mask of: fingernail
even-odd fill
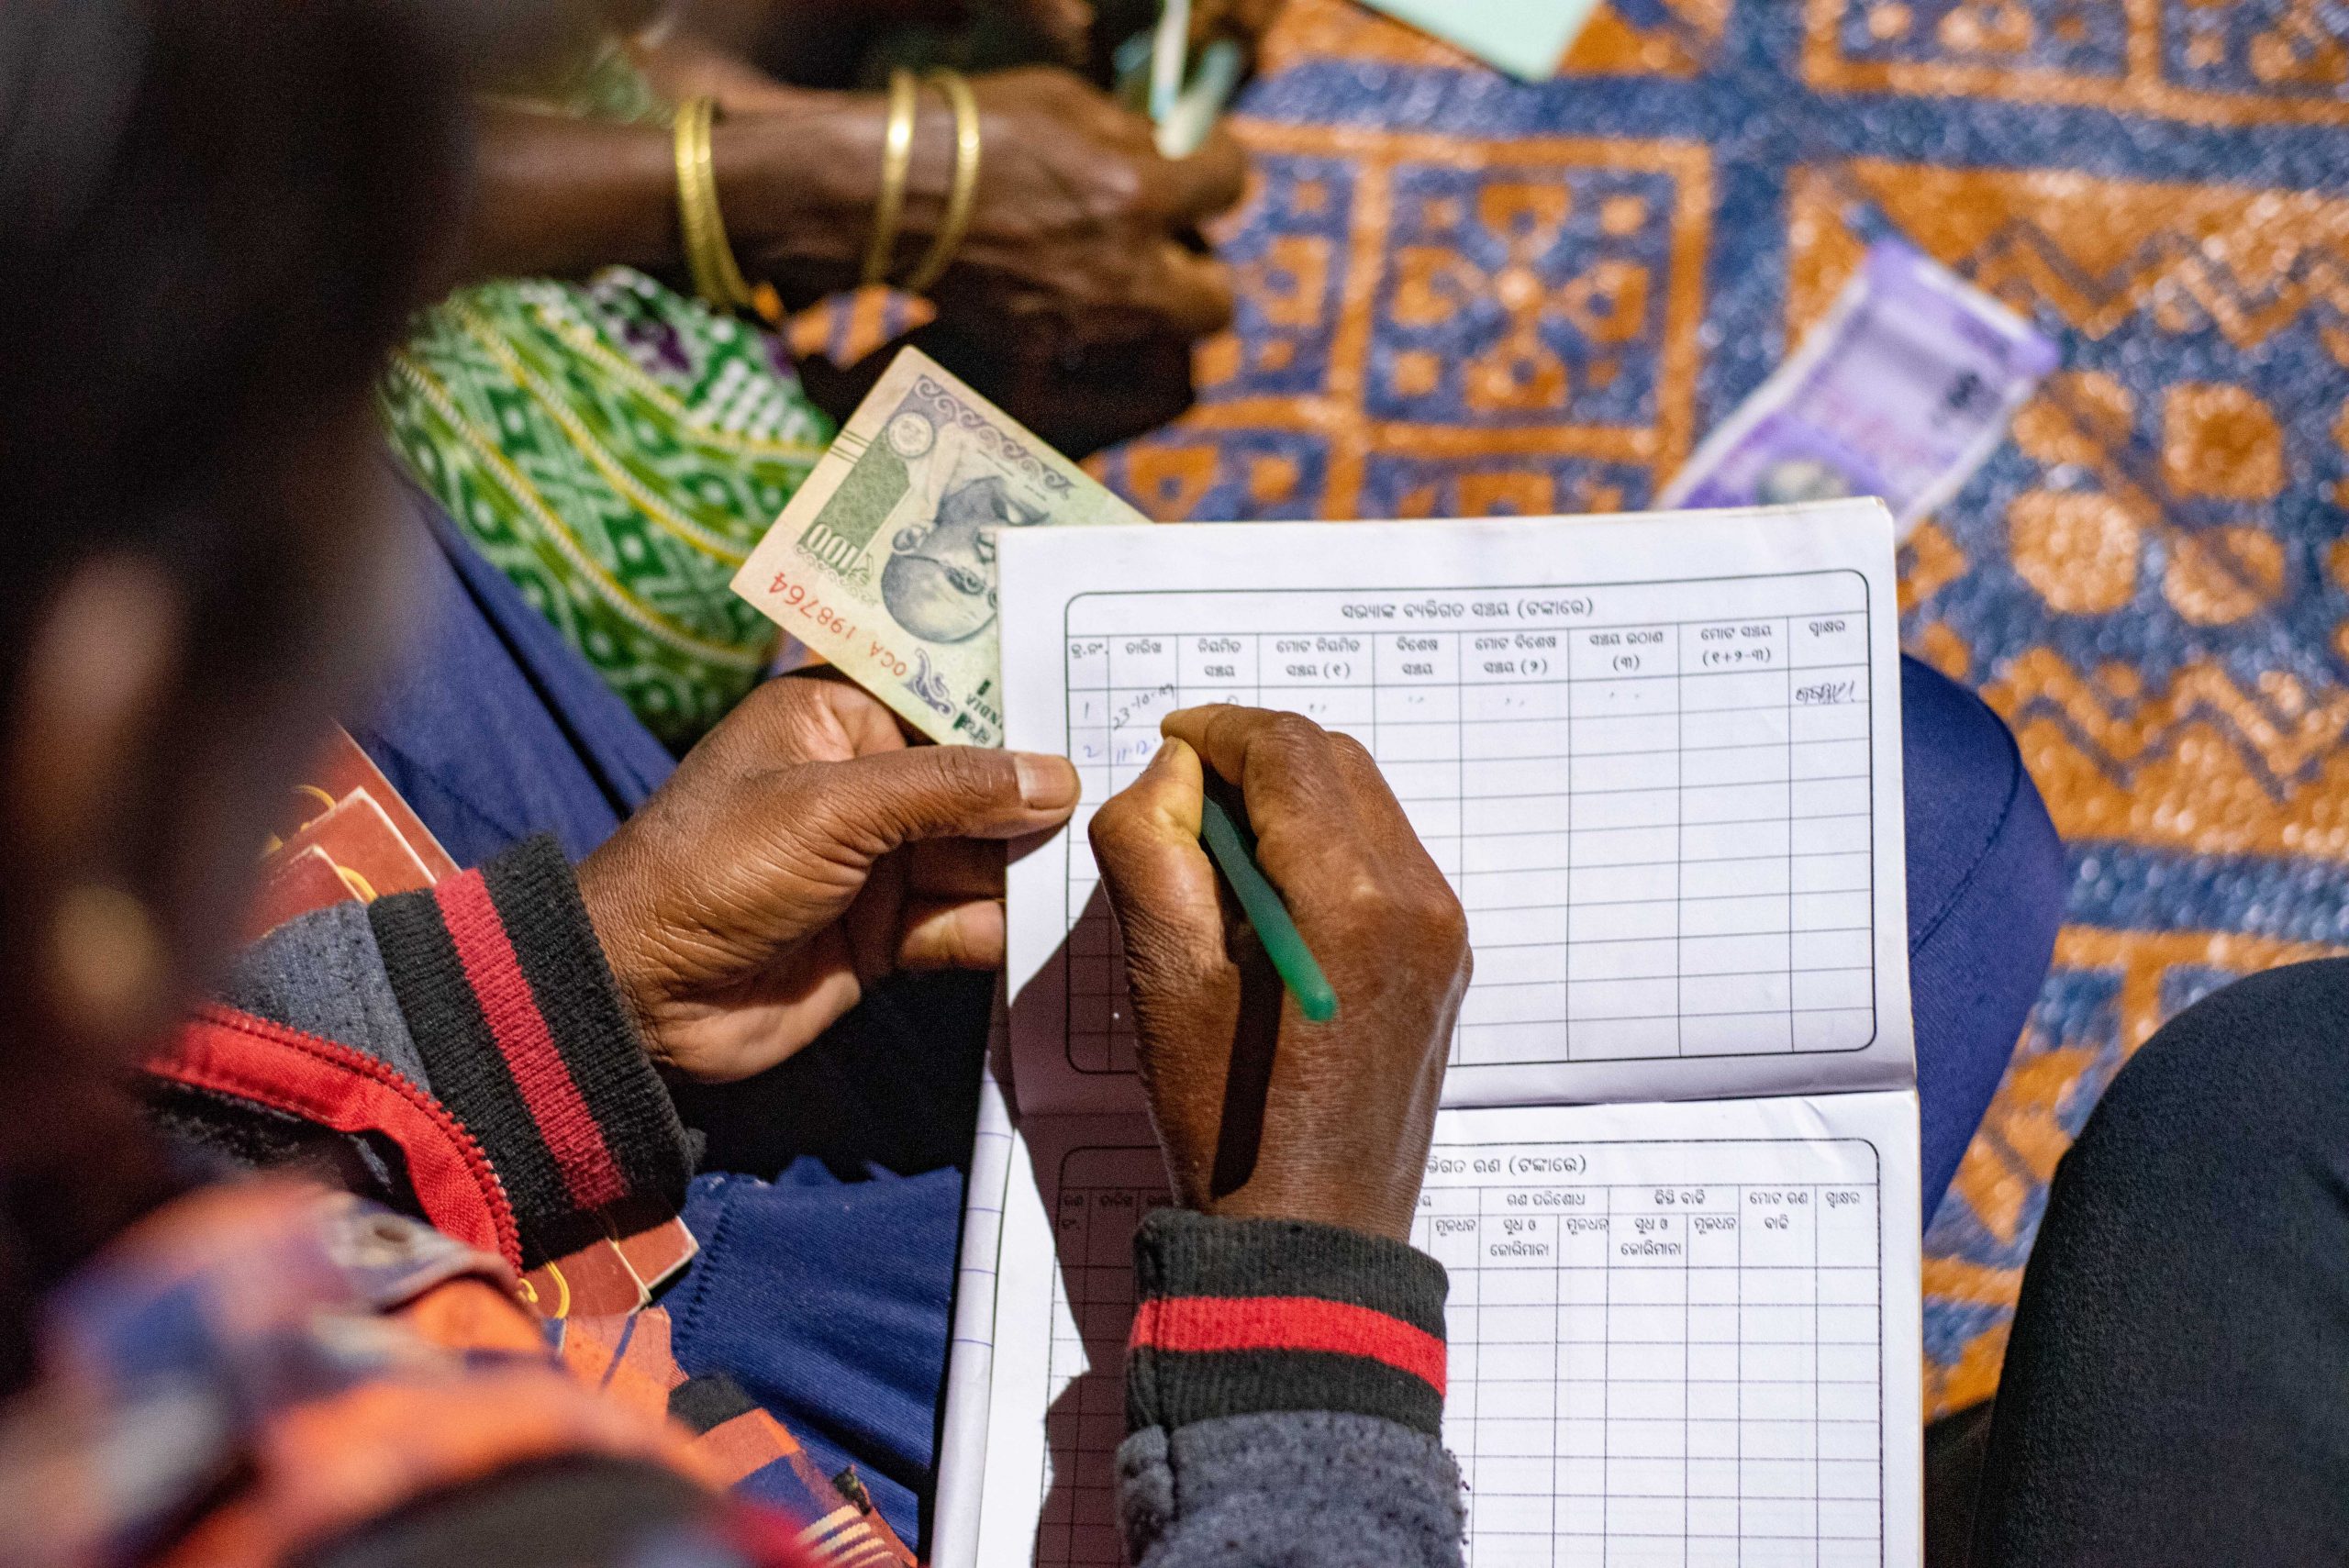
[[[1066,759],[1044,753],[1012,752],[1023,802],[1030,808],[1055,809],[1074,806],[1079,795],[1079,783],[1075,770]]]

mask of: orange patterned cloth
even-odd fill
[[[0,1413],[0,1534],[9,1563],[39,1568],[150,1563],[159,1568],[276,1568],[429,1501],[553,1461],[602,1461],[672,1473],[709,1490],[706,1516],[647,1518],[611,1555],[646,1568],[911,1568],[913,1557],[872,1511],[847,1501],[785,1429],[723,1378],[687,1379],[669,1353],[666,1315],[654,1308],[625,1319],[547,1321],[523,1310],[509,1263],[398,1214],[289,1178],[265,1177],[197,1190],[142,1220],[59,1288],[45,1304],[40,1381]],[[755,1475],[774,1508],[718,1496]]]
[[[1898,233],[1997,295],[2064,345],[2065,367],[2020,414],[2013,439],[1903,552],[1908,648],[1979,691],[2009,722],[2072,855],[2075,892],[2051,978],[1997,1102],[1927,1240],[1927,1408],[1939,1414],[1992,1392],[2015,1293],[2054,1166],[2118,1065],[2167,1016],[2234,975],[2349,945],[2349,24],[2328,0],[1608,0],[1548,85],[1518,84],[1345,0],[1291,0],[1236,123],[1255,158],[1247,206],[1218,234],[1241,291],[1238,327],[1200,352],[1201,405],[1174,427],[1104,457],[1097,471],[1159,517],[1455,516],[1636,509],[1821,315],[1875,234]]]

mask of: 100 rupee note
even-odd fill
[[[897,356],[737,574],[733,590],[940,742],[996,747],[1002,740],[995,539],[1003,528],[1142,524],[1149,520],[923,354],[908,348]]]

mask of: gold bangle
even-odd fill
[[[687,100],[677,110],[674,123],[674,146],[682,246],[696,297],[718,308],[730,308],[730,303],[721,297],[722,280],[712,271],[707,243],[707,212],[714,196],[714,180],[707,162],[715,103],[705,96]]]
[[[782,320],[782,303],[771,286],[763,284],[754,290],[742,274],[727,237],[717,193],[712,143],[716,109],[714,99],[705,96],[688,100],[677,112],[674,128],[674,148],[677,171],[680,221],[686,262],[696,295],[710,306],[729,313],[751,307],[772,325]]]
[[[874,229],[859,280],[865,287],[885,282],[896,241],[910,164],[918,99],[915,73],[906,69],[892,69],[888,84],[888,113],[884,139],[880,183],[874,209]]]
[[[932,286],[948,267],[968,229],[976,200],[981,149],[980,111],[967,79],[957,72],[941,69],[930,72],[927,79],[939,86],[952,106],[955,121],[955,158],[952,182],[942,219],[930,250],[901,286],[908,293],[921,294]]]

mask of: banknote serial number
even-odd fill
[[[785,573],[776,573],[771,581],[769,592],[781,605],[839,637],[847,638],[855,635],[856,625],[838,608],[802,584],[791,581]]]

